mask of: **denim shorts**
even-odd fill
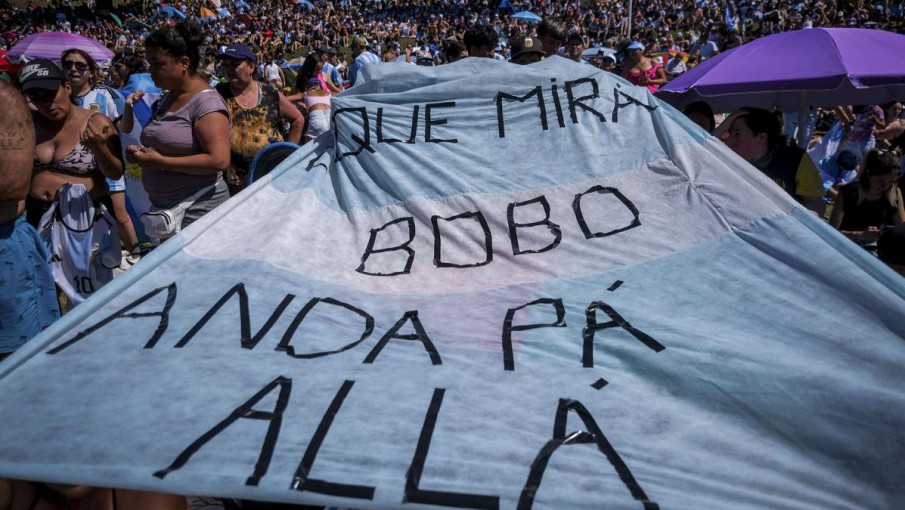
[[[26,222],[25,214],[14,220],[0,225],[0,354],[11,353],[60,317],[59,305],[50,265],[50,255],[33,227]]]

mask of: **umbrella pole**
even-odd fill
[[[627,39],[631,39],[632,25],[632,17],[633,19],[632,10],[632,0],[629,0],[628,5],[628,11],[627,26],[628,24],[627,33]]]
[[[805,95],[803,95],[798,108],[798,122],[796,136],[798,146],[803,149],[807,149],[808,143],[807,136],[808,132],[807,125],[807,121],[810,110],[810,106]]]

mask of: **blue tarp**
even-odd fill
[[[0,365],[0,477],[361,508],[427,507],[510,508],[895,508],[905,496],[905,320],[903,279],[803,209],[767,178],[652,94],[611,74],[555,57],[527,67],[471,57],[439,68],[390,63],[363,66],[361,83],[333,99],[334,131],[302,147],[282,165],[160,247]]]

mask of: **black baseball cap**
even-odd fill
[[[544,52],[542,43],[539,38],[528,36],[519,36],[512,39],[510,58],[515,58],[520,55],[528,53],[539,53],[546,56],[546,53]]]
[[[240,60],[249,60],[256,65],[257,61],[257,57],[253,51],[246,45],[239,43],[234,43],[227,46],[225,50],[218,55],[218,58],[228,58]]]
[[[18,79],[23,93],[35,89],[54,90],[58,90],[66,78],[61,69],[52,61],[48,59],[35,59],[22,67],[18,73]]]
[[[578,40],[581,44],[586,44],[586,40],[584,36],[582,36],[579,32],[575,31],[573,31],[567,36],[566,40],[567,44],[570,41],[574,40]]]

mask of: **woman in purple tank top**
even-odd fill
[[[222,174],[230,164],[230,121],[229,112],[224,101],[199,72],[200,57],[203,39],[199,28],[193,24],[181,23],[175,26],[166,26],[154,32],[145,39],[145,47],[152,78],[158,87],[169,91],[152,106],[153,118],[142,130],[141,144],[127,147],[128,159],[142,166],[142,180],[153,207],[168,209],[182,203],[188,206],[181,228],[184,228],[230,197]]]

